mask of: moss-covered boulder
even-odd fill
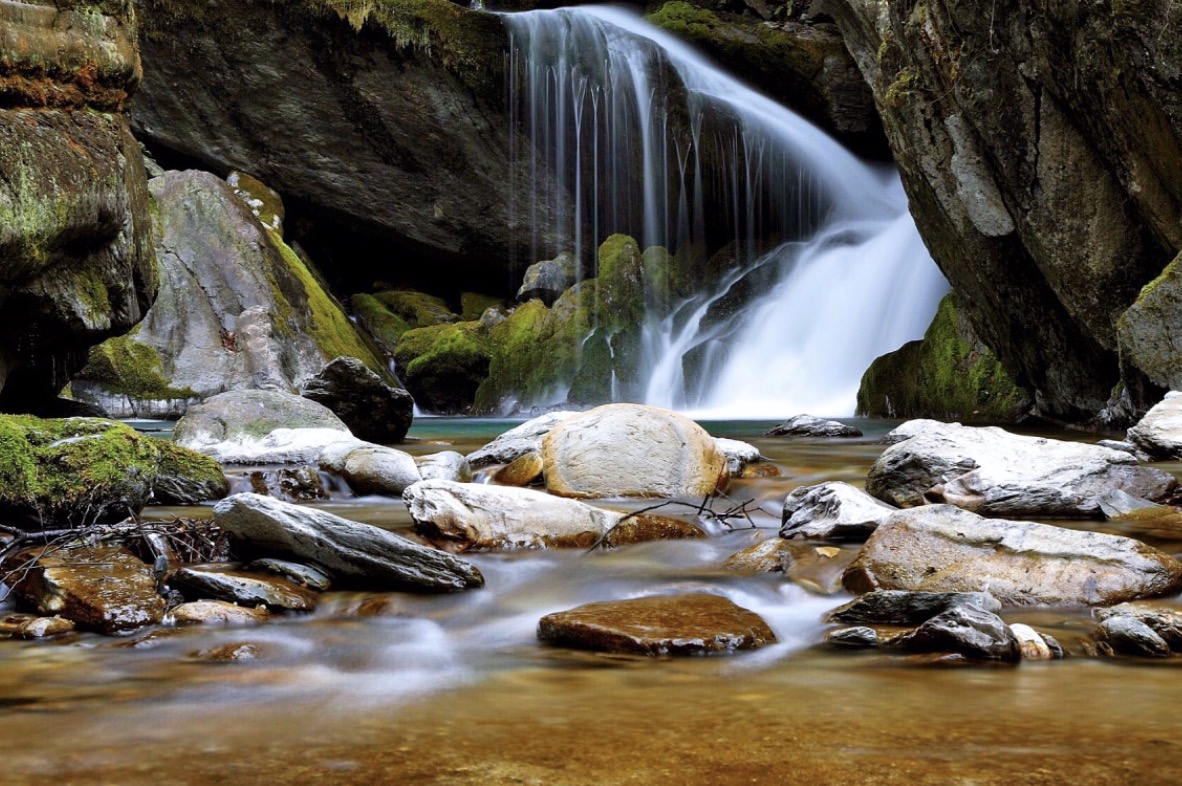
[[[460,321],[460,317],[453,312],[442,298],[425,293],[412,290],[384,290],[373,295],[388,311],[405,321],[411,328],[418,328]]]
[[[0,190],[0,407],[6,411],[42,412],[85,361],[88,347],[125,331],[142,318],[156,292],[157,283],[142,155],[122,112],[142,73],[136,44],[134,15],[126,2],[69,2],[48,3],[0,3]]]
[[[366,332],[381,351],[392,358],[398,342],[402,335],[413,327],[406,320],[394,313],[373,295],[366,293],[353,294],[350,301],[353,313],[361,329]]]
[[[1015,384],[992,353],[982,345],[960,312],[956,295],[952,292],[943,299],[932,322],[921,341],[910,342],[898,350],[877,358],[863,376],[857,398],[857,414],[872,417],[905,418],[927,417],[963,421],[1013,423],[1028,415],[1033,403],[1027,392]]]
[[[125,425],[107,420],[91,418],[44,420],[27,416],[0,416],[0,516],[25,526],[52,527],[115,521],[139,513],[159,485],[162,501],[179,501],[184,492],[189,502],[223,496],[228,488],[219,466],[207,458],[170,444],[146,437]]]
[[[226,182],[204,171],[170,172],[151,181],[162,264],[160,294],[144,320],[132,333],[96,348],[71,387],[76,398],[97,403],[117,417],[179,417],[193,398],[205,398],[228,390],[256,388],[294,392],[330,360],[342,356],[358,357],[375,372],[388,377],[385,365],[363,340],[340,306],[322,285],[314,268],[284,241],[273,222],[255,215],[251,206]]]
[[[1170,390],[1182,389],[1182,253],[1167,265],[1160,275],[1142,289],[1137,299],[1117,320],[1117,336],[1123,375],[1126,381],[1135,388],[1135,398],[1140,401],[1153,400],[1153,386]]]
[[[395,350],[395,357],[399,373],[418,406],[427,411],[448,414],[468,413],[476,400],[478,389],[487,376],[492,355],[488,329],[479,322],[443,324],[411,330],[403,335]]]

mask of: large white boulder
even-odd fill
[[[1099,517],[1101,497],[1116,488],[1142,499],[1160,499],[1177,485],[1171,475],[1156,469],[1139,465],[1137,459],[1128,453],[1095,445],[1011,434],[997,427],[980,428],[926,421],[910,437],[886,449],[867,475],[866,492],[897,507],[911,507],[928,503],[948,503],[985,515],[1008,517]]]
[[[610,404],[564,419],[547,433],[542,442],[542,454],[547,491],[560,496],[578,498],[631,497],[701,497],[713,493],[727,482],[727,458],[710,435],[693,421],[681,415],[657,408],[632,404]]]
[[[1172,460],[1182,458],[1182,392],[1172,391],[1167,393],[1164,399],[1149,410],[1143,418],[1127,432],[1129,441],[1153,459],[1164,460]]]

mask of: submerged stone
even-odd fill
[[[177,626],[201,625],[218,626],[243,626],[260,624],[271,619],[273,615],[264,607],[242,606],[230,602],[214,600],[205,600],[181,604],[171,611],[170,615]]]
[[[833,622],[896,625],[917,625],[951,609],[964,606],[972,606],[986,611],[995,612],[1001,609],[1001,604],[988,592],[936,592],[879,590],[865,593],[830,613],[826,619]]]
[[[829,420],[805,414],[801,414],[792,417],[765,433],[764,437],[807,437],[850,438],[863,436],[861,431],[853,427],[835,420]]]
[[[549,643],[599,651],[645,655],[683,655],[726,654],[762,647],[776,642],[776,636],[759,616],[721,596],[699,593],[686,595],[655,596],[587,604],[568,611],[547,615],[538,624],[538,638]]]
[[[960,654],[973,659],[1016,661],[1020,658],[1021,650],[1018,640],[1008,625],[995,614],[973,606],[959,606],[948,610],[926,621],[914,631],[892,640],[892,646],[915,652],[947,652]]]

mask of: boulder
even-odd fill
[[[1133,619],[1145,624],[1167,643],[1172,652],[1182,652],[1182,611],[1172,607],[1143,605],[1136,603],[1124,603],[1110,608],[1094,610],[1093,615],[1102,622],[1120,618]]]
[[[1172,391],[1167,393],[1164,399],[1152,407],[1127,433],[1129,441],[1145,453],[1153,460],[1176,460],[1182,457],[1182,392]]]
[[[153,501],[158,504],[169,505],[192,505],[225,497],[229,492],[229,483],[219,462],[206,455],[170,442],[160,440],[154,443],[159,455],[156,478],[153,484]]]
[[[894,508],[879,501],[862,491],[844,482],[834,481],[817,485],[797,488],[788,495],[784,502],[780,534],[781,538],[811,538],[833,540],[863,540],[875,530],[881,521],[894,512]]]
[[[479,388],[488,376],[492,350],[490,331],[478,321],[440,324],[409,330],[401,336],[394,350],[394,356],[401,378],[421,410],[443,414],[466,414],[471,412]]]
[[[540,452],[543,438],[555,425],[578,413],[569,411],[559,411],[545,414],[527,421],[505,432],[486,445],[469,454],[467,458],[472,468],[477,469],[496,464],[508,464],[521,456],[531,452]]]
[[[274,574],[282,577],[300,586],[323,592],[331,588],[331,579],[327,574],[309,565],[271,558],[263,558],[252,561],[247,567],[247,571],[264,572]]]
[[[474,566],[447,553],[421,546],[390,532],[368,525],[350,521],[326,512],[298,506],[248,493],[231,496],[214,506],[214,522],[224,531],[248,543],[256,550],[294,559],[311,561],[332,573],[334,577],[381,588],[451,591],[483,587],[483,577]]]
[[[542,476],[544,468],[541,454],[537,452],[531,452],[523,455],[506,465],[493,472],[490,478],[492,482],[502,485],[523,487],[532,484]]]
[[[4,561],[5,571],[21,568],[12,588],[16,595],[43,615],[56,615],[72,621],[81,627],[109,635],[115,635],[160,622],[165,612],[165,600],[156,592],[156,578],[152,569],[123,547],[108,545],[32,549],[17,553]]]
[[[1002,608],[1001,604],[988,592],[936,592],[880,590],[865,593],[827,615],[827,621],[851,624],[918,625],[953,608],[972,606],[985,611],[996,612]]]
[[[945,592],[988,592],[1005,605],[1111,605],[1124,601],[1176,592],[1182,585],[1182,563],[1155,549],[1130,538],[1040,524],[986,519],[954,506],[936,505],[896,512],[880,525],[842,577],[848,590],[859,593],[880,589]]]
[[[829,546],[818,547],[797,541],[790,541],[775,536],[730,556],[723,564],[724,569],[750,573],[773,572],[782,571],[786,579],[813,593],[821,595],[833,595],[844,591],[841,582],[842,574],[857,555],[857,551]]]
[[[338,356],[304,384],[302,395],[332,410],[359,439],[382,444],[402,441],[412,422],[414,402],[410,394],[388,384],[356,358]]]
[[[250,472],[247,478],[250,491],[290,502],[313,502],[329,499],[329,492],[325,485],[324,479],[317,469],[307,466],[297,466],[268,470],[257,470]]]
[[[240,606],[223,601],[211,601],[207,600],[181,604],[171,611],[170,616],[177,626],[199,625],[242,626],[259,624],[270,620],[273,615],[264,607],[252,607]]]
[[[624,514],[603,510],[572,500],[553,497],[543,492],[514,487],[456,483],[442,480],[429,480],[407,487],[403,497],[417,531],[439,546],[453,551],[564,547],[588,548],[599,543]]]
[[[472,482],[472,468],[469,461],[464,455],[454,451],[443,451],[438,453],[414,457],[422,480],[448,480],[463,483]]]
[[[171,172],[150,181],[161,262],[160,293],[144,320],[129,334],[107,342],[91,351],[88,363],[71,386],[75,396],[100,404],[117,417],[180,417],[191,403],[229,390],[271,389],[294,393],[328,361],[341,355],[359,357],[371,368],[385,375],[385,365],[370,351],[340,306],[323,287],[309,261],[283,242],[279,233],[262,225],[242,198],[225,182],[204,171]]]
[[[862,431],[838,421],[820,418],[805,414],[800,414],[792,417],[769,430],[762,436],[769,437],[806,437],[845,438],[862,437]]]
[[[324,406],[295,395],[272,390],[237,390],[217,395],[191,408],[177,424],[173,437],[178,444],[214,457],[224,463],[313,463],[326,445],[344,442],[364,444],[354,438],[343,422]]]
[[[1115,488],[1145,499],[1161,499],[1177,485],[1173,477],[1157,469],[1140,466],[1132,455],[1094,445],[1015,435],[995,427],[978,428],[929,422],[915,435],[886,449],[872,467],[865,488],[871,495],[899,507],[945,502],[985,515],[1016,517],[1099,517],[1101,496]]]
[[[553,259],[538,262],[528,267],[516,297],[519,302],[525,302],[535,298],[539,299],[548,307],[552,306],[555,300],[565,291],[576,284],[578,280],[577,262],[572,252],[564,252]]]
[[[311,611],[316,608],[318,594],[278,576],[258,576],[241,572],[230,566],[216,565],[187,565],[176,572],[170,579],[170,585],[176,586],[197,599],[216,599],[252,607],[262,605],[270,609],[279,609],[297,611]]]
[[[359,495],[375,494],[393,496],[401,495],[407,487],[422,480],[415,459],[405,452],[385,447],[361,447],[350,452],[345,461],[341,474],[352,490]]]
[[[54,415],[55,397],[85,363],[88,347],[130,329],[141,320],[157,294],[158,278],[152,238],[151,213],[142,154],[123,113],[142,76],[134,10],[125,2],[0,3],[0,62],[4,65],[0,102],[0,292],[0,410]]]
[[[542,452],[547,491],[560,496],[583,498],[620,497],[705,497],[725,486],[727,478],[727,458],[718,450],[712,437],[690,419],[672,412],[635,404],[609,404],[566,419],[550,430],[543,439]]]
[[[893,639],[890,645],[907,651],[957,653],[972,659],[1014,661],[1021,658],[1021,648],[1018,640],[1008,625],[997,614],[969,605],[954,607],[924,622],[914,631]]]
[[[1171,649],[1168,643],[1144,621],[1131,616],[1116,616],[1105,620],[1100,623],[1093,635],[1100,650],[1109,656],[1166,657],[1170,655]]]
[[[715,438],[715,447],[726,457],[728,472],[731,477],[741,477],[750,466],[765,461],[759,449],[748,443],[738,440],[723,438]]]
[[[553,644],[600,651],[646,655],[686,655],[727,654],[761,647],[777,642],[774,633],[759,616],[721,596],[698,593],[697,594],[654,596],[586,604],[570,610],[545,616],[539,621],[538,638]]]

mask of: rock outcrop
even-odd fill
[[[73,373],[85,364],[88,347],[128,330],[143,317],[157,292],[156,268],[143,158],[122,111],[142,77],[133,12],[126,0],[61,0],[53,3],[0,3],[0,204],[0,408],[6,411],[54,414],[46,410]]]
[[[1161,331],[1135,327],[1144,317],[1133,312],[1122,329],[1122,315],[1140,298],[1151,320],[1161,321],[1160,296],[1141,288],[1155,279],[1182,248],[1182,100],[1177,86],[1182,54],[1175,9],[1171,3],[1046,3],[1039,0],[1000,0],[994,3],[886,3],[881,0],[838,0],[826,4],[872,89],[921,234],[960,299],[961,307],[983,343],[993,351],[1016,384],[1033,391],[1038,411],[1059,418],[1086,419],[1103,410],[1117,382],[1124,380],[1135,410],[1155,402],[1177,365],[1178,352],[1167,346],[1168,365],[1154,358],[1135,333],[1150,337]]]

